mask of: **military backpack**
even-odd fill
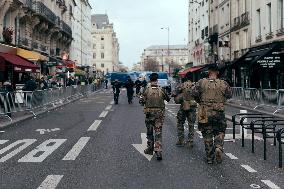
[[[147,108],[165,108],[164,97],[164,93],[162,89],[158,86],[154,86],[148,85],[145,91],[145,95],[146,99],[145,106]]]

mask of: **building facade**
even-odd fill
[[[210,47],[208,42],[209,30],[209,4],[208,0],[198,3],[191,1],[189,1],[189,13],[188,36],[189,58],[189,62],[192,62],[194,66],[201,65],[208,63],[209,59],[208,60],[209,56]]]
[[[105,73],[113,71],[118,71],[119,69],[119,45],[118,40],[116,34],[114,30],[113,24],[109,22],[109,17],[105,14],[94,14],[96,15],[92,15],[92,39],[93,45],[92,49],[93,55],[93,66],[95,66],[97,71],[101,71],[101,72]]]
[[[145,70],[145,65],[150,59],[158,63],[159,69],[159,71],[165,71],[171,73],[173,67],[185,67],[186,64],[189,63],[188,48],[186,45],[169,45],[171,46],[163,45],[159,45],[157,46],[151,46],[145,49],[144,50],[141,57],[141,70],[147,71],[149,70]]]
[[[91,12],[92,8],[90,5],[88,0],[72,0],[75,4],[73,12],[72,22],[73,40],[71,45],[71,49],[70,54],[71,59],[75,61],[77,66],[85,67],[87,66],[92,67],[92,37],[91,32],[92,28],[91,19]]]

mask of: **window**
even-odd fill
[[[96,59],[96,53],[93,53],[93,58]]]
[[[248,35],[248,30],[246,30],[248,29],[244,30],[244,35],[243,40],[244,38],[243,44],[244,42],[243,47],[245,49],[247,49],[249,45],[248,42],[249,42]]]
[[[104,63],[101,63],[101,67],[104,68]]]
[[[236,5],[236,11],[237,9],[236,13],[236,17],[238,17],[240,14],[240,4],[239,0],[237,0]]]
[[[249,4],[248,6],[248,0],[245,0],[244,5],[244,12],[248,12],[248,8]]]
[[[104,59],[105,55],[104,57],[104,53],[101,53],[101,59]]]
[[[96,44],[93,44],[93,49],[96,49]]]
[[[101,44],[101,49],[104,49],[104,44]]]
[[[272,22],[271,18],[272,20],[271,11],[271,3],[270,3],[268,4],[267,5],[268,20],[268,32],[271,33],[272,31],[272,23],[270,22]]]
[[[260,12],[261,14],[260,9],[258,9],[256,14],[257,18],[257,24],[256,22],[257,26],[256,28],[257,30],[257,37],[261,36],[261,17]]]
[[[278,9],[278,16],[279,14],[278,19],[279,19],[278,21],[279,29],[283,29],[284,27],[284,9],[283,5],[284,7],[283,0],[279,0]]]
[[[240,43],[239,45],[240,42],[239,33],[236,33],[235,43],[236,49],[236,50],[240,50]]]
[[[102,42],[104,39],[104,37],[101,37]]]

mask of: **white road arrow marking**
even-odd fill
[[[147,142],[146,133],[141,133],[142,144],[132,144],[135,149],[141,154],[149,161],[151,161],[151,160],[153,156],[154,155],[149,155],[144,153],[144,151],[147,147]]]
[[[0,140],[0,144],[4,144],[10,140]]]
[[[38,129],[35,131],[40,132],[41,135],[45,134],[47,132],[48,133],[58,131],[61,129],[59,128],[56,128],[52,129]]]

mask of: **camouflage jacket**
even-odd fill
[[[188,110],[192,108],[196,108],[196,103],[192,94],[193,93],[194,85],[195,84],[190,81],[189,81],[179,84],[173,92],[172,95],[174,98],[176,104],[181,104],[181,106],[180,108],[184,110]]]

